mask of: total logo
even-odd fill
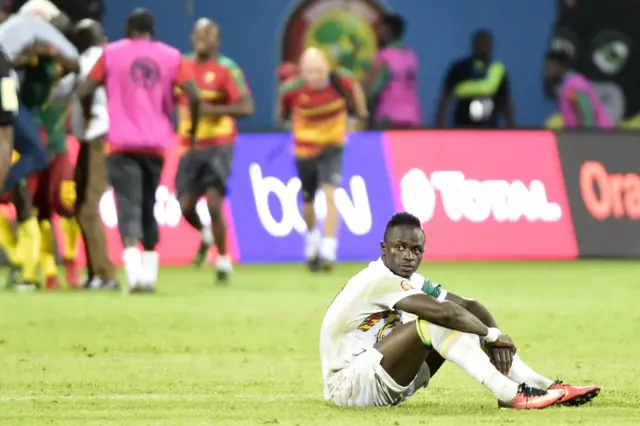
[[[559,204],[548,200],[545,184],[539,180],[532,180],[527,184],[520,180],[509,181],[500,179],[486,180],[467,179],[461,171],[434,171],[429,177],[420,169],[412,168],[400,180],[400,200],[404,209],[415,215],[424,223],[433,219],[439,197],[446,217],[455,222],[464,220],[479,223],[491,219],[497,222],[516,222],[522,220],[531,221],[556,222],[562,219],[562,210]]]
[[[160,227],[176,228],[180,223],[182,216],[179,203],[174,193],[170,191],[167,186],[162,185],[157,188],[155,198],[154,215]],[[115,198],[113,190],[109,189],[102,197],[99,206],[100,215],[105,226],[111,229],[117,228],[118,222]],[[196,210],[202,222],[205,226],[210,224],[210,217],[205,200],[201,199],[196,206]]]
[[[249,168],[250,179],[257,213],[260,221],[265,230],[273,237],[284,237],[290,235],[294,230],[299,233],[305,232],[306,226],[298,206],[301,183],[299,179],[294,177],[285,182],[273,176],[265,176],[259,164],[252,163]],[[350,232],[355,235],[364,235],[370,232],[373,222],[367,189],[364,179],[360,176],[354,175],[348,181],[348,188],[351,194],[346,189],[341,187],[336,190],[335,197],[336,204],[339,215]],[[327,208],[326,199],[322,191],[318,191],[314,205],[317,219],[322,222],[326,217]],[[271,210],[269,200],[273,196],[281,206],[281,216],[276,218]]]

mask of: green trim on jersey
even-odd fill
[[[578,107],[581,111],[584,121],[583,125],[586,127],[595,127],[595,111],[593,108],[588,95],[582,91],[578,91],[576,95],[576,102]]]
[[[441,295],[442,291],[441,286],[437,284],[432,283],[429,279],[425,279],[425,280],[422,287],[422,291],[426,294],[431,296],[435,298],[437,298]]]
[[[335,72],[336,74],[342,77],[353,78],[355,78],[354,74],[349,70],[345,68],[341,67],[340,67],[335,70]]]
[[[281,85],[280,90],[280,94],[285,94],[292,91],[296,90],[300,88],[304,85],[304,81],[301,77],[297,77],[297,78],[291,81],[289,81]]]
[[[243,71],[236,62],[229,58],[223,55],[220,55],[217,60],[217,63],[224,68],[228,69],[239,92],[243,96],[248,94],[248,89]]]

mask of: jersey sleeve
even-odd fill
[[[92,68],[88,75],[93,79],[99,83],[104,84],[106,76],[106,66],[105,59],[103,53]]]
[[[286,82],[280,85],[278,98],[279,106],[278,104],[279,109],[282,113],[283,119],[290,119],[289,114],[290,115],[293,108],[293,96],[294,90],[292,86],[291,82]]]
[[[374,302],[377,305],[390,310],[394,310],[396,304],[405,298],[413,295],[422,294],[421,290],[415,288],[409,280],[393,275],[381,276],[376,283],[375,289],[373,290],[374,294],[381,294]]]
[[[181,57],[176,73],[174,80],[174,84],[181,86],[187,81],[191,79],[195,78],[195,76],[193,67],[187,59]]]
[[[229,103],[234,103],[244,96],[248,96],[250,93],[249,88],[244,73],[240,67],[236,65],[227,68],[227,77],[225,80],[225,90],[229,98]]]
[[[440,301],[444,301],[447,295],[447,290],[443,289],[441,285],[433,282],[427,278],[424,278],[421,290],[424,293],[435,298]]]
[[[336,70],[339,77],[340,83],[345,90],[352,92],[354,86],[355,80],[355,76],[349,71],[343,68]]]

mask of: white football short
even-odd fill
[[[425,362],[409,386],[401,386],[380,366],[383,356],[376,348],[371,348],[354,357],[349,366],[335,373],[327,379],[328,396],[337,406],[346,407],[359,407],[390,406],[397,405],[408,399],[418,390],[427,386],[430,376],[429,369]]]

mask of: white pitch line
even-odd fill
[[[107,400],[117,401],[191,401],[220,400],[249,400],[265,402],[285,401],[322,400],[322,396],[318,394],[259,394],[254,394],[121,394],[75,395],[6,395],[0,396],[0,403],[25,402],[44,402],[85,401]]]

